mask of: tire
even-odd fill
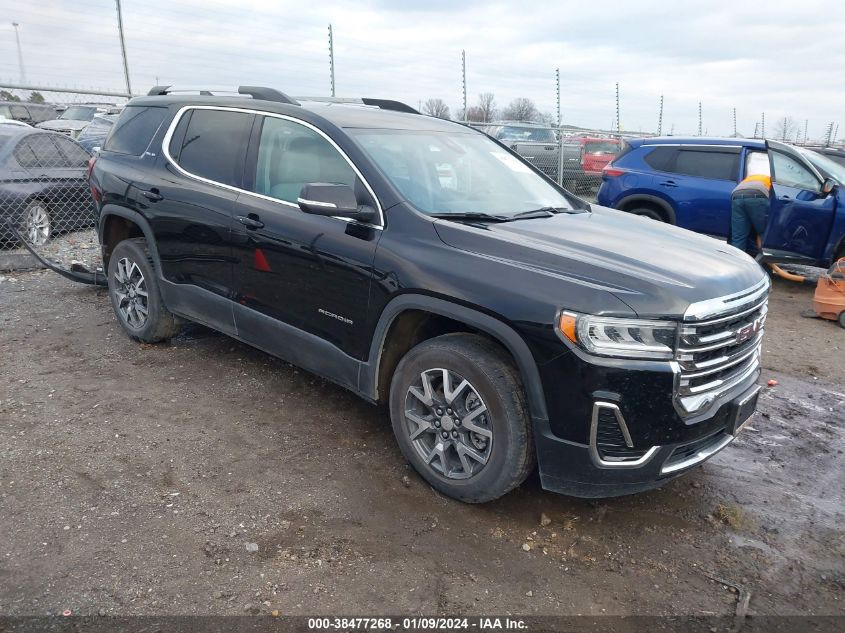
[[[40,200],[32,200],[25,208],[19,223],[19,232],[29,245],[34,246],[41,246],[47,243],[52,233],[51,218],[47,204]]]
[[[390,390],[390,411],[393,430],[403,455],[428,483],[443,494],[468,503],[479,503],[493,500],[507,493],[522,483],[534,467],[535,457],[531,425],[522,382],[510,356],[498,345],[477,335],[457,333],[440,336],[420,343],[403,357],[392,378]],[[448,371],[451,400],[445,395],[443,371]]]
[[[662,222],[665,222],[666,220],[663,214],[659,211],[655,209],[648,207],[637,207],[629,210],[629,213],[650,219],[655,220]]]
[[[845,311],[841,311],[838,317],[838,324],[839,322],[840,327],[845,328]]]
[[[149,343],[154,343],[166,340],[174,336],[179,332],[180,326],[175,316],[168,311],[162,300],[158,280],[144,238],[136,238],[122,241],[114,249],[109,260],[108,273],[108,290],[114,312],[124,330],[133,340]]]

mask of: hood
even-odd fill
[[[680,318],[691,303],[740,292],[758,283],[765,275],[759,265],[749,256],[721,241],[649,219],[593,205],[591,212],[557,214],[553,217],[499,223],[477,224],[438,220],[435,227],[442,241],[455,248],[511,262],[515,265],[558,276],[588,286],[609,291],[641,317]],[[562,306],[577,310],[577,306]]]
[[[36,126],[40,129],[51,130],[63,130],[80,131],[89,125],[90,121],[84,121],[68,119],[64,120],[58,119],[51,120],[40,123]]]

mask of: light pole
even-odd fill
[[[123,28],[121,4],[120,0],[116,0],[116,5],[118,24],[119,36],[122,56],[123,66],[125,78],[127,97],[131,98],[132,94],[130,82],[124,35]]]
[[[12,22],[12,26],[14,27],[16,40],[19,67],[20,83],[25,85],[26,81],[26,76],[23,61],[22,50],[19,35],[19,23],[16,22]]]

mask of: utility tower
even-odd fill
[[[463,103],[464,121],[468,122],[467,101],[466,71],[466,65],[465,50],[462,50],[461,61],[462,59],[462,95]]]
[[[26,77],[23,60],[22,51],[19,35],[19,23],[15,22],[12,22],[12,26],[14,27],[17,47],[18,62],[19,68],[19,77],[21,84],[26,84]]]
[[[120,0],[115,0],[116,4],[119,38],[121,50],[126,89],[126,93],[129,98],[131,98],[132,94],[127,59],[122,18],[122,12]]]
[[[330,80],[331,96],[335,98],[335,70],[332,25],[328,24],[328,29],[329,61],[330,65]]]
[[[659,112],[658,121],[657,135],[660,136],[662,135],[663,109],[664,109],[664,95],[661,95],[660,98]]]

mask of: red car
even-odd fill
[[[561,148],[562,156],[564,186],[568,186],[578,189],[596,189],[601,182],[602,169],[620,152],[620,140],[613,138],[605,138],[589,136],[570,136],[562,140]]]

